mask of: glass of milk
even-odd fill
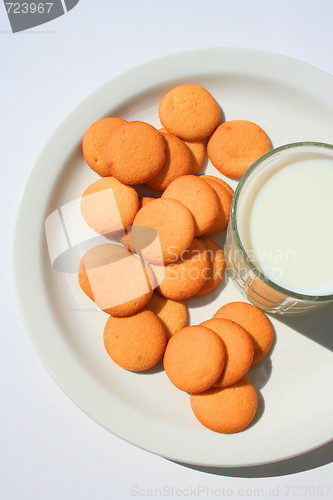
[[[279,147],[266,154],[256,161],[241,178],[234,196],[227,236],[226,255],[229,275],[248,300],[258,307],[268,312],[295,314],[308,311],[333,301],[333,145],[315,142],[299,142]]]

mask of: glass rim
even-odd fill
[[[236,215],[238,203],[243,187],[247,180],[260,165],[272,156],[277,155],[281,152],[290,149],[304,147],[314,147],[329,150],[333,153],[333,144],[313,141],[303,141],[290,143],[274,148],[256,160],[246,171],[241,178],[238,184],[232,201],[230,221],[234,237],[238,248],[241,252],[244,259],[253,273],[266,284],[278,292],[289,297],[299,300],[317,302],[326,302],[333,301],[333,294],[325,295],[312,295],[302,294],[285,288],[272,281],[266,276],[262,272],[253,262],[242,243],[239,234]]]

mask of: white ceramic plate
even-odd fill
[[[47,216],[62,205],[79,197],[88,183],[98,177],[86,165],[80,153],[80,141],[87,127],[96,119],[109,115],[145,120],[158,127],[157,105],[167,90],[181,82],[197,83],[206,87],[219,102],[227,119],[247,119],[257,122],[266,130],[275,146],[300,140],[333,142],[333,78],[323,72],[291,59],[268,53],[235,49],[210,49],[169,56],[133,69],[109,82],[90,96],[72,112],[56,131],[42,152],[29,178],[19,211],[15,235],[14,258],[16,281],[19,304],[32,341],[43,362],[58,384],[81,409],[114,434],[142,448],[171,459],[192,464],[227,467],[268,463],[301,454],[333,439],[333,313],[332,308],[305,318],[279,320],[273,317],[277,340],[271,356],[249,374],[260,392],[260,408],[254,424],[245,431],[234,435],[223,435],[209,431],[196,420],[191,411],[188,396],[171,385],[164,372],[158,369],[139,374],[127,372],[116,366],[105,353],[102,339],[103,329],[107,316],[95,310],[76,284],[77,255],[70,266],[61,272],[52,268],[47,250],[44,225]],[[191,299],[191,323],[195,324],[209,318],[225,302],[243,299],[230,282],[207,298]],[[206,172],[219,175],[209,164]],[[314,187],[320,180],[314,175]],[[313,244],[309,227],[309,244]]]

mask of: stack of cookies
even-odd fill
[[[196,416],[204,425],[218,432],[236,432],[248,426],[256,411],[256,392],[244,376],[251,365],[257,363],[268,351],[273,340],[269,319],[260,311],[250,304],[237,305],[236,312],[218,311],[216,318],[188,328],[187,298],[209,294],[221,283],[225,268],[223,251],[211,237],[226,229],[229,221],[233,190],[226,182],[216,176],[198,175],[204,164],[207,153],[214,166],[222,173],[238,179],[254,161],[271,148],[270,140],[260,126],[246,120],[221,121],[220,107],[211,94],[201,86],[186,84],[171,89],[160,102],[159,117],[163,127],[158,130],[150,124],[139,121],[129,122],[117,117],[104,118],[92,124],[83,138],[82,147],[86,163],[102,177],[86,188],[81,199],[81,213],[88,226],[98,233],[118,239],[118,244],[108,243],[94,247],[82,257],[79,268],[79,284],[84,293],[110,316],[105,327],[104,341],[107,352],[114,362],[126,370],[141,371],[151,368],[164,356],[164,368],[172,383],[181,390],[191,393],[191,405]],[[210,413],[205,404],[224,407],[227,401],[231,412],[243,415],[242,404],[248,411],[247,418],[227,426],[221,418],[215,426],[202,417]],[[242,325],[242,318],[249,315],[239,310],[247,305],[266,327],[270,332],[269,341],[264,342],[252,324]],[[155,191],[156,195],[139,197],[136,186],[144,184]]]
[[[217,311],[212,319],[207,320],[196,326],[185,327],[174,334],[167,345],[163,361],[165,370],[171,382],[179,389],[190,393],[190,401],[193,412],[200,422],[208,428],[217,432],[228,433],[238,432],[249,426],[255,416],[257,408],[257,393],[253,385],[245,376],[251,367],[259,364],[270,351],[274,338],[274,331],[270,321],[264,313],[253,305],[242,302],[233,302],[224,305]]]

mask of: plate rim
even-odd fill
[[[181,75],[182,64],[186,61],[186,77],[200,76],[205,70],[214,74],[215,64],[223,62],[228,66],[236,66],[240,72],[253,65],[257,68],[262,66],[264,62],[271,68],[270,77],[281,77],[281,73],[276,70],[282,67],[290,69],[289,77],[297,75],[299,71],[307,73],[307,83],[320,80],[323,87],[332,90],[327,96],[333,95],[333,76],[313,66],[289,57],[265,51],[236,48],[206,48],[172,54],[146,62],[124,72],[105,83],[80,102],[57,127],[41,151],[29,175],[21,200],[17,214],[12,244],[13,252],[12,265],[14,277],[14,289],[22,320],[31,342],[40,359],[55,381],[67,395],[81,410],[106,429],[122,439],[145,450],[175,461],[195,465],[214,467],[244,467],[262,465],[287,459],[309,452],[332,441],[333,436],[322,436],[320,443],[314,443],[306,448],[300,447],[292,453],[276,452],[274,456],[250,462],[248,460],[231,463],[222,463],[208,457],[193,461],[184,450],[175,454],[158,449],[153,442],[148,447],[133,435],[125,435],[119,429],[115,430],[104,424],[86,400],[87,396],[80,386],[74,383],[69,386],[54,358],[54,353],[35,321],[50,320],[54,313],[44,295],[44,301],[40,289],[38,296],[44,309],[33,309],[35,303],[29,295],[29,279],[22,279],[26,272],[35,279],[35,283],[44,284],[44,277],[42,269],[38,267],[38,263],[42,262],[45,212],[39,214],[39,223],[32,227],[27,227],[26,220],[32,206],[36,207],[36,201],[32,198],[35,186],[40,185],[39,173],[44,171],[47,157],[59,140],[64,142],[64,155],[68,156],[73,147],[72,141],[63,133],[68,125],[80,117],[81,125],[77,127],[77,134],[82,136],[90,120],[91,111],[84,109],[97,102],[93,113],[102,117],[101,110],[112,109],[112,105],[106,104],[102,96],[112,89],[115,90],[115,99],[122,94],[124,103],[130,98],[129,89],[134,94],[147,89],[147,74],[149,79],[149,89],[166,83],[167,74],[170,82],[175,81],[175,75],[168,74],[170,62],[178,80],[185,77]],[[89,378],[78,362],[74,363],[74,356],[66,350],[66,343],[60,337],[55,345],[63,352],[64,358],[60,364],[66,363],[89,384]],[[58,173],[53,171],[48,181],[51,188],[62,169]],[[33,266],[27,268],[27,258],[29,263],[35,262],[37,268]],[[133,89],[129,82],[134,81],[138,90]],[[100,388],[99,394],[102,398],[104,389]],[[23,259],[21,249],[23,245],[25,250]],[[241,65],[245,55],[247,62]],[[57,328],[52,328],[53,333],[57,333]],[[333,96],[331,100],[333,106]]]

